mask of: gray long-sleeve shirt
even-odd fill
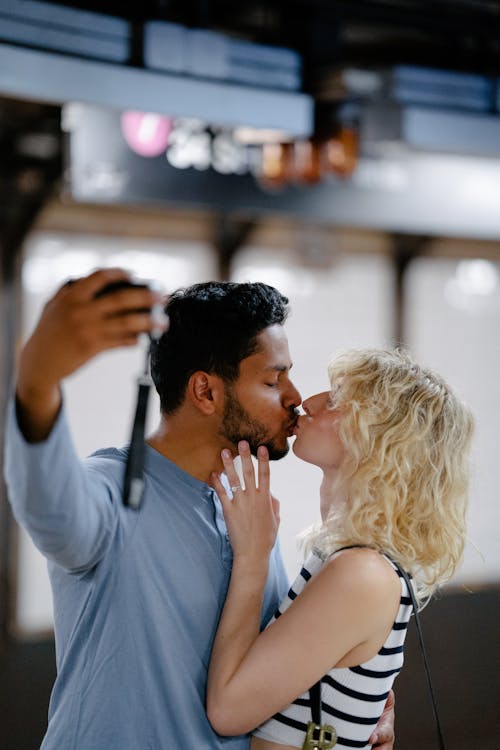
[[[179,468],[155,450],[146,446],[145,497],[139,512],[122,506],[122,489],[126,450],[105,449],[82,461],[76,457],[63,409],[47,441],[28,445],[18,428],[14,406],[11,402],[7,424],[5,468],[9,497],[16,518],[27,530],[37,547],[47,557],[54,601],[57,677],[50,701],[48,730],[41,749],[45,750],[167,750],[182,747],[192,750],[248,750],[248,737],[222,738],[214,733],[205,715],[206,676],[213,640],[229,582],[232,555],[219,500],[212,489]],[[263,624],[269,620],[287,589],[287,580],[278,548],[273,551],[263,610]]]

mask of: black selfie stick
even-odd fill
[[[152,342],[161,336],[162,328],[155,328],[148,336],[146,349],[144,370],[138,379],[138,390],[136,407],[125,472],[123,502],[125,506],[138,511],[141,505],[144,489],[144,479],[143,475],[145,452],[145,426],[149,394],[152,382],[150,374],[150,358]],[[131,287],[142,288],[147,288],[152,286],[146,283],[121,279],[108,284],[97,292],[96,298]],[[150,312],[153,318],[159,319],[164,318],[164,312],[161,305],[154,305],[151,311],[147,308],[139,311]]]
[[[145,444],[144,440],[148,401],[152,381],[149,372],[149,364],[151,344],[149,341],[146,351],[145,366],[143,374],[138,379],[138,390],[136,407],[126,466],[125,472],[124,491],[123,501],[125,506],[138,510],[141,504],[144,488],[144,478],[143,474],[145,451]]]

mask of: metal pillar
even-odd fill
[[[395,346],[405,346],[407,342],[406,307],[406,286],[407,271],[412,261],[417,257],[425,254],[429,240],[427,236],[414,235],[392,234],[392,257],[395,273],[393,342]]]
[[[6,642],[13,609],[13,584],[15,577],[14,550],[14,521],[7,501],[5,484],[3,479],[4,423],[11,378],[14,368],[16,341],[19,329],[20,287],[20,249],[10,246],[0,239],[0,318],[2,322],[0,333],[0,465],[1,472],[0,483],[0,651]]]
[[[16,527],[7,501],[3,472],[4,426],[6,408],[15,365],[16,346],[20,331],[22,246],[39,212],[53,191],[62,171],[62,148],[59,124],[59,112],[57,108],[5,99],[0,99],[0,358],[0,651],[7,646],[10,627],[14,616],[16,567],[15,562]],[[51,148],[47,149],[47,136],[52,136]],[[33,147],[34,139],[38,139],[38,149]]]
[[[245,242],[255,226],[255,222],[250,220],[239,220],[227,215],[217,217],[215,226],[214,239],[213,243],[218,254],[219,275],[219,279],[225,281],[230,279],[231,262],[236,252]]]

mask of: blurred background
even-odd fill
[[[472,406],[476,417],[468,543],[461,571],[422,615],[446,738],[453,750],[497,750],[500,746],[500,544],[498,415],[500,407],[500,3],[481,0],[418,2],[411,0],[238,0],[148,0],[136,5],[108,1],[40,2],[29,0],[0,0],[0,409],[3,420],[19,347],[33,327],[46,300],[64,281],[100,266],[122,266],[161,284],[165,292],[205,279],[260,280],[275,285],[290,298],[292,313],[287,325],[296,382],[304,397],[326,387],[328,359],[348,347],[406,345],[423,362],[442,372]],[[3,482],[0,486],[0,747],[4,750],[36,750],[43,735],[51,686],[55,675],[51,596],[44,560],[12,519]],[[65,395],[77,450],[82,456],[104,445],[122,445],[128,438],[142,353],[136,349],[102,355],[66,382]],[[316,519],[319,472],[289,456],[273,466],[273,487],[282,504],[281,544],[291,578],[301,558],[296,535]],[[433,720],[415,634],[410,632],[405,668],[397,684],[397,749],[412,750],[435,747]],[[150,405],[149,426],[157,422],[158,402]]]

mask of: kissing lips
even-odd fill
[[[297,428],[298,417],[295,417],[291,423],[290,424],[286,432],[288,438],[295,434],[296,426]]]

